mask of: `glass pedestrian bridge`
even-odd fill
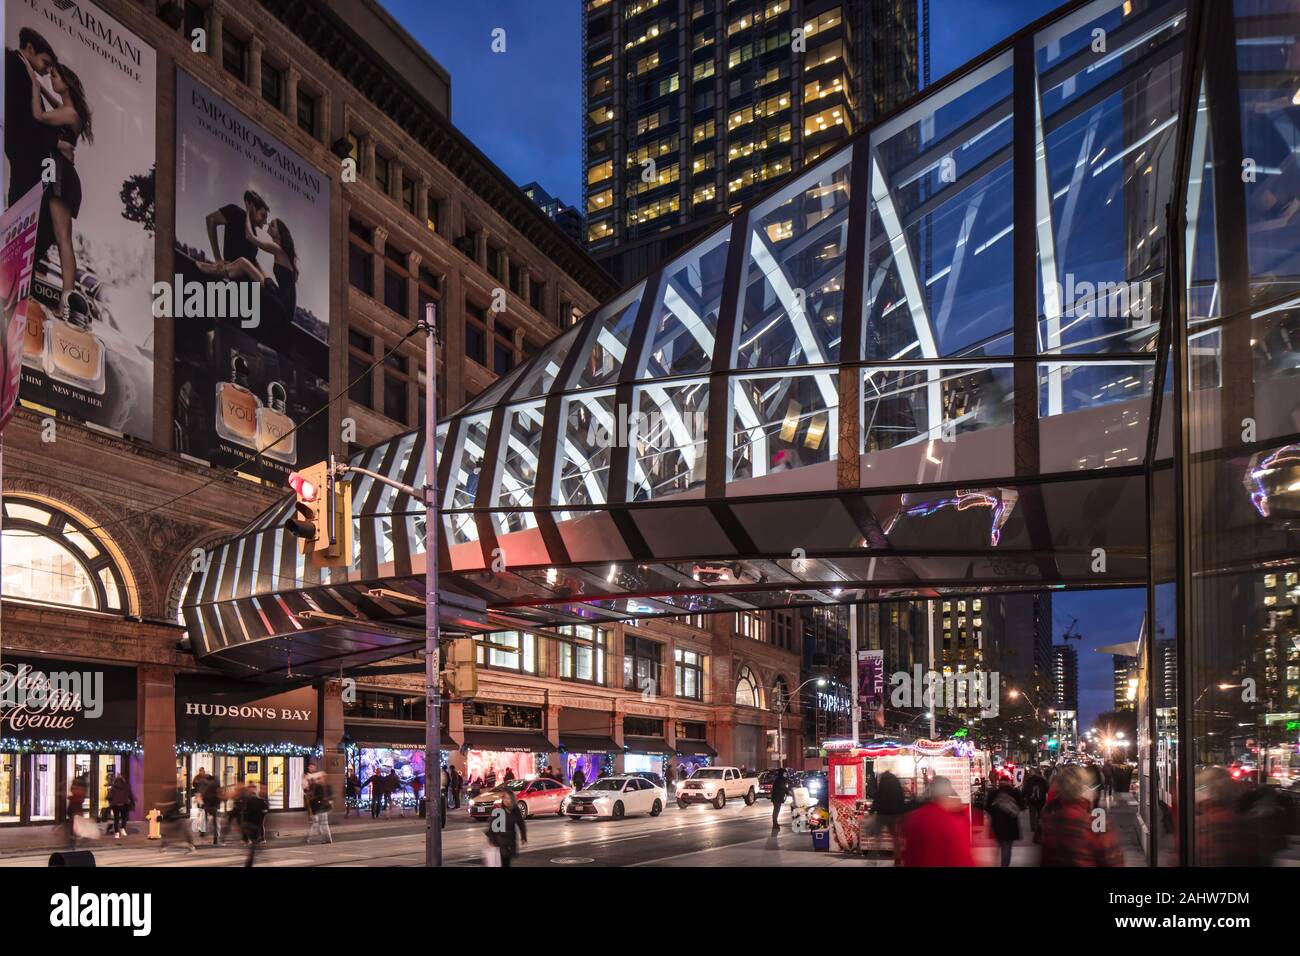
[[[1255,443],[1275,452],[1297,428],[1295,310],[1300,298],[1298,12],[1292,3],[1099,0],[1071,4],[1011,38],[782,181],[716,231],[584,318],[437,428],[441,586],[486,602],[494,630],[898,597],[1055,588],[1148,587],[1152,564],[1150,491],[1155,470],[1175,456],[1179,423],[1166,400],[1177,379],[1168,357],[1186,354],[1213,395],[1233,390],[1232,374],[1252,377],[1252,357],[1225,359],[1219,339],[1230,307],[1258,311],[1258,333],[1278,339],[1272,358],[1254,360]],[[294,514],[291,497],[211,552],[212,562],[191,580],[184,612],[198,656],[243,673],[326,673],[414,648],[423,610],[381,591],[423,595],[423,504],[361,475],[353,480],[354,555],[350,569],[311,570],[283,525]],[[1223,150],[1258,132],[1269,145],[1252,154],[1260,180],[1273,176],[1272,198],[1258,194],[1233,213],[1274,224],[1250,233],[1248,262],[1233,261],[1211,173]],[[1233,89],[1267,87],[1233,133],[1210,127],[1204,65],[1210,30],[1188,24],[1213,15],[1237,27]],[[418,429],[361,452],[351,462],[417,487],[424,483],[424,437]],[[303,610],[337,617],[331,624],[302,619]],[[1240,161],[1227,170],[1240,193]]]

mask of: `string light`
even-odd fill
[[[137,756],[143,756],[143,746],[137,742],[110,740],[61,740],[0,738],[0,752],[34,753],[66,752],[131,754]]]
[[[319,746],[305,746],[286,742],[272,743],[251,743],[245,742],[215,743],[199,743],[185,741],[175,744],[175,754],[180,755],[199,753],[216,753],[230,755],[257,755],[266,756],[283,755],[305,757],[323,757],[323,748]]]

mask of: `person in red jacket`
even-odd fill
[[[1113,833],[1107,829],[1104,808],[1099,816],[1093,813],[1090,782],[1084,770],[1076,765],[1068,765],[1059,769],[1052,779],[1051,793],[1042,818],[1042,865],[1056,867],[1118,867],[1124,865],[1123,853]]]
[[[966,809],[957,795],[951,781],[941,776],[936,776],[930,782],[925,803],[905,816],[903,823],[902,865],[910,867],[974,867],[971,845],[970,824]]]

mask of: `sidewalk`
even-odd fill
[[[644,866],[687,867],[709,866],[728,867],[893,867],[893,860],[886,855],[874,854],[869,857],[851,853],[813,851],[810,834],[794,834],[787,827],[777,836],[766,836],[742,843],[711,848],[638,864]],[[1108,811],[1108,823],[1124,852],[1124,866],[1129,867],[1146,867],[1146,861],[1138,841],[1136,821],[1137,799],[1129,793],[1114,796]],[[1014,845],[1011,863],[1012,867],[1037,867],[1041,865],[1041,847],[1033,842],[1027,812],[1022,816],[1021,829],[1025,837]],[[978,867],[998,868],[1000,861],[999,846],[981,829],[973,834],[973,856]]]
[[[68,849],[65,824],[8,828],[0,830],[0,857]],[[336,811],[330,814],[330,827],[335,839],[346,839],[376,833],[399,833],[406,830],[423,831],[425,821],[410,810],[404,818],[397,815],[372,819],[367,811],[363,816],[352,815],[346,819]],[[265,828],[268,845],[303,842],[310,826],[305,810],[276,811],[267,816]],[[129,820],[127,833],[119,839],[110,836],[88,841],[79,841],[79,847],[101,852],[118,848],[140,848],[158,843],[148,839],[149,823],[143,820]],[[448,829],[470,825],[467,816],[452,810],[448,817]],[[239,843],[238,835],[228,836],[223,824],[222,832],[223,842]],[[195,842],[211,843],[212,835],[210,831],[206,839],[195,833]]]

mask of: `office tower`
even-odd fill
[[[914,0],[586,0],[584,11],[584,206],[587,217],[586,241],[594,257],[622,283],[634,281],[781,178],[821,156],[866,123],[914,94],[917,84],[917,8]]]
[[[1058,710],[1078,711],[1078,654],[1076,649],[1068,644],[1053,645],[1053,706]]]
[[[581,243],[583,239],[583,230],[585,222],[580,210],[551,195],[538,183],[534,181],[521,187],[522,192],[541,208],[544,213],[575,241]]]

